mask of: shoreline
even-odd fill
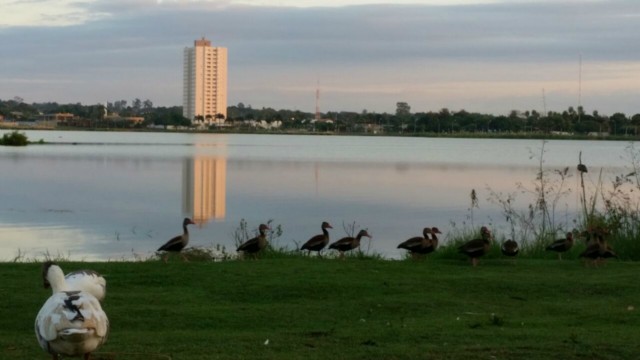
[[[550,134],[538,132],[522,133],[499,133],[477,132],[439,133],[408,133],[400,134],[378,133],[348,132],[315,132],[290,130],[284,131],[271,130],[259,131],[231,131],[224,130],[220,131],[192,129],[178,129],[124,128],[78,128],[64,127],[26,126],[10,126],[0,123],[0,131],[4,130],[11,131],[75,131],[98,132],[120,132],[143,133],[178,133],[211,134],[286,135],[327,136],[353,136],[376,137],[436,138],[489,139],[538,140],[583,140],[606,141],[640,141],[640,136],[629,135],[621,136],[608,135],[568,134]]]

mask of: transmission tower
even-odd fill
[[[320,111],[319,102],[320,98],[319,79],[317,83],[316,94],[316,99],[315,116],[315,120],[318,121],[320,120]]]

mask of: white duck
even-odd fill
[[[65,275],[60,267],[53,262],[48,261],[43,264],[43,280],[45,289],[51,287],[54,294],[61,291],[74,290],[78,290],[88,292],[102,302],[106,294],[106,281],[104,277],[98,273],[92,270],[80,270],[69,273]],[[57,279],[58,285],[54,286],[48,278]]]
[[[79,290],[70,290],[56,291],[65,287],[65,280],[61,273],[51,269],[58,266],[50,266],[47,275],[47,280],[54,291],[53,295],[46,301],[37,315],[35,323],[35,331],[37,339],[42,349],[51,354],[54,360],[60,355],[71,356],[82,356],[85,360],[89,359],[91,353],[106,341],[109,328],[109,321],[97,298],[88,292]]]

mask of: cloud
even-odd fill
[[[312,111],[314,107],[315,83],[320,80],[322,91],[322,110],[393,111],[396,101],[409,101],[413,110],[437,110],[442,107],[465,108],[470,111],[507,112],[513,108],[540,107],[542,88],[546,90],[549,104],[560,109],[576,105],[579,55],[583,60],[583,99],[594,100],[590,105],[603,112],[616,110],[638,112],[632,96],[638,92],[640,48],[634,45],[640,32],[639,9],[635,0],[474,2],[452,6],[436,5],[365,5],[334,7],[291,7],[288,1],[275,2],[278,6],[265,6],[256,2],[240,4],[234,1],[157,1],[107,1],[59,2],[83,15],[63,26],[6,27],[0,30],[0,99],[19,95],[30,101],[88,102],[92,103],[115,99],[148,98],[160,105],[180,105],[182,88],[182,49],[203,35],[229,50],[229,99],[231,104],[242,102],[258,107],[291,108]],[[30,81],[43,84],[35,87]]]
[[[53,26],[70,26],[99,20],[109,15],[108,14],[99,12],[91,12],[90,7],[97,0],[12,0],[0,2],[0,14],[4,14],[0,18],[0,29],[5,27],[26,26],[48,27]]]
[[[323,7],[342,7],[368,5],[445,5],[484,4],[497,2],[500,0],[276,0],[278,1],[270,0],[193,0],[189,1],[179,0],[158,0],[157,4],[177,4],[184,5],[197,3],[204,4],[232,6],[242,5],[262,7],[289,7],[300,8]]]

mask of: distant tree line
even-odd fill
[[[610,116],[602,115],[597,111],[587,114],[582,107],[571,107],[561,112],[549,111],[546,115],[534,110],[521,111],[513,110],[507,115],[496,115],[468,112],[464,110],[454,111],[444,108],[438,111],[412,113],[410,105],[405,102],[397,102],[395,114],[369,112],[365,109],[361,112],[329,112],[320,114],[321,121],[314,122],[315,114],[302,112],[298,110],[275,110],[271,108],[254,109],[241,103],[228,108],[228,121],[263,120],[268,122],[281,121],[283,129],[314,128],[318,131],[362,132],[372,128],[389,133],[402,133],[406,134],[435,133],[486,132],[511,133],[529,132],[548,133],[552,132],[582,134],[595,133],[608,133],[614,135],[637,135],[640,125],[640,113],[630,116],[617,112]]]
[[[265,108],[255,109],[242,103],[228,107],[226,122],[240,128],[251,121],[279,122],[281,130],[291,130],[352,133],[365,132],[378,132],[396,134],[422,134],[426,133],[445,134],[484,132],[482,133],[570,133],[574,134],[603,133],[620,136],[629,135],[638,135],[640,124],[640,113],[631,116],[618,112],[608,116],[595,111],[588,113],[581,107],[570,107],[562,112],[550,111],[545,115],[535,110],[518,111],[513,109],[508,115],[497,115],[469,112],[465,110],[451,111],[445,108],[438,111],[420,112],[412,113],[410,105],[405,102],[397,102],[395,113],[357,112],[342,111],[338,112],[331,111],[319,114],[320,120],[316,121],[316,114],[297,110]],[[182,106],[164,107],[155,107],[152,101],[136,99],[132,101],[122,100],[93,105],[73,104],[59,104],[54,102],[26,104],[19,96],[9,100],[0,100],[0,113],[5,119],[34,120],[41,114],[70,113],[82,119],[93,121],[103,121],[106,114],[117,114],[122,117],[144,117],[144,122],[136,126],[145,127],[149,125],[166,126],[191,126],[191,120],[182,117]]]
[[[143,117],[144,121],[134,126],[145,127],[151,124],[161,126],[191,126],[191,120],[182,117],[182,106],[166,107],[154,107],[152,100],[143,100],[136,98],[130,103],[126,100],[119,100],[105,104],[85,105],[80,103],[72,104],[59,104],[55,102],[26,104],[19,97],[9,100],[0,100],[0,113],[5,119],[20,120],[36,120],[41,114],[71,113],[81,120],[94,124],[105,122],[117,127],[117,118],[138,117]]]

